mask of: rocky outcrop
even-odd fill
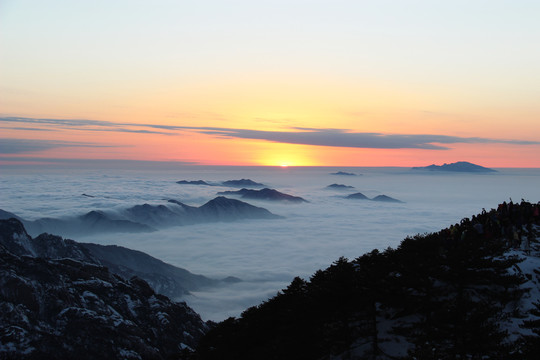
[[[136,276],[145,280],[156,292],[167,296],[172,299],[180,298],[192,291],[211,286],[215,286],[222,283],[229,282],[228,280],[221,281],[213,279],[200,275],[191,273],[187,270],[168,264],[145,253],[119,246],[113,245],[103,245],[87,243],[81,243],[80,245],[87,250],[112,272],[126,278],[130,278]]]
[[[208,328],[198,315],[184,303],[175,303],[162,295],[156,294],[145,281],[137,277],[127,280],[113,274],[103,266],[70,258],[48,259],[31,255],[31,240],[18,220],[1,221],[0,230],[1,241],[0,248],[0,358],[15,359],[66,359],[71,358],[84,359],[107,358],[138,359],[164,359],[178,356],[184,349],[193,348]]]
[[[90,252],[75,241],[44,233],[34,238],[27,233],[21,221],[13,218],[5,220],[0,220],[0,243],[6,250],[15,255],[20,256],[28,256],[52,259],[70,258],[75,260],[93,264],[100,265],[99,260],[93,256]]]
[[[229,280],[216,280],[192,273],[187,270],[168,264],[145,253],[123,247],[112,245],[107,246],[103,245],[81,243],[45,233],[33,238],[27,234],[21,222],[15,219],[0,221],[0,244],[13,254],[19,256],[30,256],[54,260],[68,258],[83,262],[106,267],[113,273],[129,279],[134,276],[140,277],[149,283],[156,292],[174,299],[178,299],[192,291],[229,282]]]

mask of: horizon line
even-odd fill
[[[203,164],[194,162],[178,160],[150,160],[128,159],[86,159],[64,158],[9,157],[4,157],[0,156],[0,167],[24,167],[39,166],[40,168],[48,166],[57,167],[73,166],[79,163],[83,164],[94,163],[94,165],[103,165],[115,163],[115,164],[122,163],[135,165],[137,164],[149,166],[156,165],[164,165],[186,167],[250,167],[273,168],[285,169],[294,168],[402,168],[409,169],[415,167],[421,167],[433,165],[439,165],[435,163],[424,165],[404,166],[400,165],[307,165],[289,165],[285,166],[281,165],[243,164]],[[499,169],[540,169],[540,167],[522,167],[500,166],[494,166],[488,168]],[[468,162],[475,165],[479,165],[465,160],[459,160],[452,162],[445,162],[441,164],[451,164],[459,162]]]

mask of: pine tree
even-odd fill
[[[524,321],[522,327],[531,331],[533,335],[526,335],[522,336],[521,341],[520,347],[522,359],[537,359],[540,353],[540,300],[534,304],[536,307],[529,312],[536,318],[530,320]]]

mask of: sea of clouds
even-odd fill
[[[540,169],[501,169],[496,173],[483,174],[419,172],[404,168],[320,168],[199,167],[185,166],[173,171],[117,171],[113,170],[27,171],[20,170],[3,171],[0,177],[0,208],[29,220],[45,217],[59,217],[83,214],[91,210],[118,211],[137,204],[167,204],[167,199],[175,199],[189,205],[199,206],[216,196],[217,191],[232,190],[221,186],[176,185],[177,180],[203,180],[215,183],[226,180],[248,178],[285,193],[305,198],[309,203],[289,204],[251,200],[245,201],[285,217],[277,220],[251,220],[226,223],[213,223],[174,227],[143,234],[115,234],[81,237],[77,241],[119,245],[145,252],[168,263],[214,278],[233,276],[241,278],[243,282],[197,292],[183,299],[207,320],[222,320],[229,316],[237,316],[245,309],[269,298],[288,285],[295,276],[307,278],[317,270],[328,266],[341,256],[353,259],[371,250],[397,246],[406,236],[436,231],[510,199],[536,202],[540,200]],[[343,198],[353,192],[361,192],[370,198],[382,194],[398,199],[404,203],[384,203]],[[345,190],[330,190],[325,187],[334,183],[345,184],[356,188]],[[353,172],[359,176],[339,176],[330,174],[337,171]]]

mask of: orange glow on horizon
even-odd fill
[[[48,159],[101,159],[159,161],[175,161],[201,165],[240,166],[273,166],[282,167],[307,166],[386,166],[409,167],[467,161],[486,167],[533,167],[540,168],[540,145],[518,145],[495,143],[459,143],[442,145],[451,148],[447,150],[350,148],[280,143],[263,140],[236,138],[189,130],[181,131],[156,130],[160,133],[128,132],[112,129],[100,129],[61,129],[51,131],[6,129],[2,131],[5,138],[42,140],[52,142],[77,144],[54,147],[48,149],[15,153],[9,157],[14,160],[26,157]],[[131,127],[130,130],[149,130],[143,127]],[[47,129],[47,125],[37,125],[31,127]]]

